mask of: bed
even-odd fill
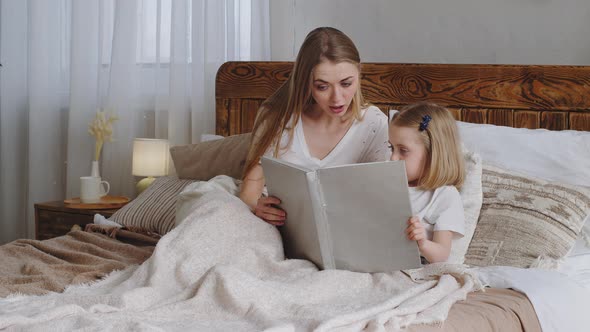
[[[228,62],[220,67],[216,81],[216,134],[225,139],[171,148],[178,177],[159,178],[151,187],[110,219],[130,229],[164,234],[157,246],[144,237],[119,231],[119,240],[97,233],[116,234],[117,227],[99,219],[93,233],[75,231],[63,237],[44,241],[21,240],[2,247],[0,255],[14,263],[7,283],[37,283],[34,291],[24,293],[20,287],[9,287],[0,300],[0,328],[57,329],[93,328],[98,329],[228,330],[318,330],[493,331],[584,330],[589,323],[582,310],[590,304],[588,295],[590,263],[584,244],[584,218],[579,216],[588,214],[590,177],[586,168],[590,154],[590,67],[560,66],[453,65],[372,63],[362,65],[362,87],[367,100],[385,112],[418,101],[431,100],[449,108],[459,122],[466,149],[476,150],[484,161],[509,161],[499,165],[479,166],[480,202],[470,202],[476,214],[470,243],[465,243],[464,262],[477,267],[474,273],[459,267],[431,267],[425,271],[367,278],[341,272],[317,272],[310,263],[293,260],[284,261],[277,232],[249,216],[237,221],[231,213],[245,214],[234,199],[239,183],[233,179],[240,177],[251,130],[260,104],[288,77],[292,62]],[[509,236],[495,229],[498,203],[489,188],[506,178],[507,170],[522,172],[501,183],[507,188],[530,189],[529,175],[540,177],[534,188],[544,188],[559,182],[554,189],[571,196],[571,202],[551,213],[547,228],[534,230],[561,245],[555,250],[534,242],[530,247],[547,255],[539,261],[526,248],[502,246],[500,239]],[[75,273],[48,287],[41,267],[31,279],[31,269],[18,270],[25,251],[18,247],[27,247],[35,254],[45,251],[74,267],[80,262],[67,253],[75,251],[83,256],[108,258],[111,264],[96,264],[96,269],[87,266],[77,279]],[[447,291],[433,306],[412,312],[407,301],[393,304],[398,297],[375,299],[383,294],[374,290],[375,286],[396,288],[395,284],[414,286],[417,280],[435,285],[432,289]],[[512,208],[521,212],[539,202],[523,200]],[[441,273],[454,278],[447,290],[441,284]],[[551,159],[551,167],[538,167],[540,157]],[[561,146],[548,157],[545,147]],[[521,215],[512,216],[501,220],[511,223]],[[407,313],[399,313],[400,303],[406,304]],[[51,292],[39,298],[25,295]],[[130,237],[148,242],[128,243]],[[502,145],[523,153],[506,152]],[[521,269],[523,265],[547,269]],[[482,182],[489,187],[487,192],[480,187]],[[112,246],[112,252],[97,251]],[[368,286],[374,292],[361,293]],[[564,177],[574,183],[562,184]],[[554,174],[558,166],[563,174]],[[70,242],[81,244],[73,249]],[[562,270],[555,271],[561,261]],[[564,218],[568,214],[578,218]]]

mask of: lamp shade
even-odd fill
[[[144,176],[148,177],[159,176],[165,176],[168,172],[168,161],[169,145],[168,140],[164,139],[135,138],[133,144],[132,175],[137,176]]]

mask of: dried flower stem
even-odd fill
[[[112,137],[113,131],[112,125],[114,121],[118,120],[118,117],[110,115],[106,116],[105,111],[101,111],[99,110],[96,115],[95,119],[90,123],[88,131],[91,136],[95,137],[96,141],[95,146],[95,160],[98,162],[104,142],[108,141],[111,142],[113,141]]]

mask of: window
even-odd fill
[[[188,63],[191,63],[192,41],[192,0],[139,0],[137,7],[137,36],[136,63],[141,64],[169,63],[170,62],[173,1],[185,1],[188,26],[186,30]],[[232,41],[231,45],[225,44],[226,55],[230,53],[230,57],[241,60],[250,60],[251,19],[251,0],[240,0],[226,1],[218,0],[217,5],[222,2],[225,10],[226,41]],[[101,14],[99,20],[101,27],[101,55],[103,64],[109,64],[111,60],[113,33],[115,18],[115,0],[101,0],[100,5]]]

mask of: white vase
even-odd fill
[[[91,172],[90,176],[95,177],[100,177],[99,168],[99,164],[97,160],[93,160],[92,163]]]

